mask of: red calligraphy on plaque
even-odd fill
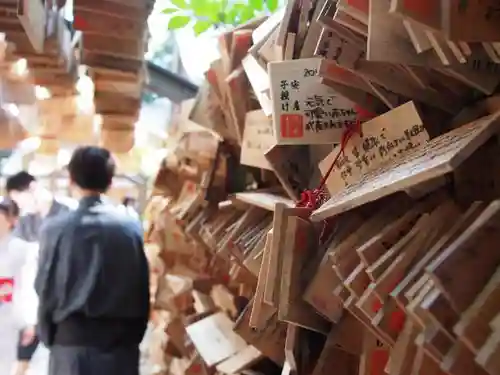
[[[304,135],[304,125],[303,116],[299,114],[282,114],[280,117],[280,133],[283,138],[302,138]]]

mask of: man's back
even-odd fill
[[[114,346],[119,342],[123,344],[139,344],[146,327],[149,311],[148,267],[143,248],[142,231],[138,222],[127,216],[122,214],[113,206],[102,203],[99,198],[89,197],[82,200],[78,209],[68,214],[50,221],[44,229],[41,243],[42,263],[46,267],[40,272],[37,282],[37,290],[43,293],[43,289],[50,292],[45,297],[51,306],[46,306],[50,311],[50,321],[40,322],[40,325],[53,325],[53,333],[40,338],[48,344],[90,346]],[[43,288],[48,282],[49,288]]]
[[[105,204],[101,198],[110,189],[116,170],[116,164],[110,151],[101,147],[83,146],[74,151],[67,166],[70,185],[77,195],[84,197],[80,202],[78,209],[64,217],[49,220],[41,232],[40,247],[40,266],[35,285],[40,298],[38,326],[41,340],[50,346],[50,375],[139,375],[139,344],[146,329],[149,316],[149,276],[147,262],[143,247],[142,230],[138,221],[119,213],[116,209]]]

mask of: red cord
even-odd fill
[[[323,177],[319,185],[319,187],[312,190],[306,190],[301,193],[300,200],[296,203],[296,207],[301,208],[306,208],[315,210],[325,202],[327,198],[327,194],[324,189],[326,183],[338,160],[344,153],[349,140],[356,134],[362,135],[361,121],[375,116],[357,105],[354,108],[359,116],[355,123],[344,130],[341,140],[339,150],[330,167],[327,172]]]

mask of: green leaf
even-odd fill
[[[171,2],[172,4],[180,9],[188,9],[189,6],[185,0],[171,0]]]
[[[197,21],[194,26],[194,31],[196,36],[197,36],[208,30],[212,25],[212,23],[207,21]]]
[[[219,12],[218,15],[218,19],[219,23],[226,24],[227,24],[226,18],[226,14],[223,12]]]
[[[276,11],[278,7],[278,0],[266,0],[267,8],[272,12]]]
[[[207,2],[204,0],[191,0],[191,7],[193,10],[194,15],[198,17],[206,17],[207,7]]]
[[[232,25],[236,25],[239,14],[239,11],[233,7],[226,13],[226,15],[225,19],[228,24]]]
[[[220,8],[220,4],[219,2],[209,1],[210,2],[206,3],[205,16],[210,20],[215,23],[220,22],[219,18]]]
[[[228,4],[228,0],[221,0],[219,3],[219,10],[222,12],[226,13],[227,11]]]
[[[240,14],[240,20],[239,18],[240,23],[244,23],[254,18],[255,16],[255,10],[250,7],[246,7]]]
[[[179,9],[173,8],[167,8],[162,10],[162,13],[167,14],[171,14],[179,11]]]
[[[259,10],[260,12],[263,8],[263,0],[249,0],[249,6],[250,6],[255,10]]]
[[[191,18],[188,16],[175,16],[171,17],[168,23],[168,29],[171,30],[179,29],[184,27],[190,22]]]
[[[234,5],[233,3],[233,8],[239,11],[240,12],[246,9],[248,7],[245,4],[241,3],[235,3]]]

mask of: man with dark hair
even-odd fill
[[[30,187],[31,183],[35,181],[35,177],[29,173],[25,171],[21,171],[21,172],[9,177],[6,184],[6,191],[27,191]]]
[[[6,189],[9,196],[20,208],[22,215],[13,233],[14,236],[29,242],[38,242],[41,228],[47,220],[66,213],[76,208],[77,202],[67,198],[56,197],[49,191],[39,184],[34,176],[24,170],[18,173],[9,177],[6,183]],[[19,339],[17,353],[17,358],[16,375],[22,375],[26,374],[30,363],[39,345],[34,326],[27,326],[22,329],[19,335]]]
[[[40,266],[35,285],[40,300],[38,312],[39,319],[38,331],[41,341],[50,348],[49,375],[139,375],[139,345],[146,329],[149,316],[149,277],[147,262],[143,247],[142,229],[139,222],[123,214],[116,208],[103,200],[102,196],[111,185],[115,170],[115,164],[111,155],[106,149],[90,146],[78,148],[73,154],[68,167],[71,185],[82,197],[77,210],[62,218],[56,218],[47,224],[42,232],[40,244]]]
[[[6,186],[6,190],[10,198],[19,206],[22,216],[15,231],[15,235],[29,242],[38,242],[40,229],[45,219],[76,209],[77,203],[72,199],[60,197],[56,197],[48,190],[39,184],[34,176],[25,171],[21,171],[7,179]]]

